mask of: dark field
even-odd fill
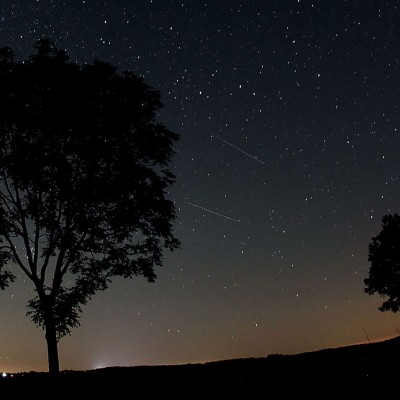
[[[26,399],[33,398],[100,398],[105,397],[149,399],[156,398],[196,398],[219,399],[240,398],[244,399],[261,398],[294,398],[298,395],[304,395],[308,398],[366,399],[371,398],[397,398],[400,385],[400,337],[382,342],[323,350],[295,355],[272,355],[262,358],[229,360],[209,363],[171,366],[115,367],[86,371],[65,371],[55,378],[45,373],[32,372],[16,374],[0,379],[0,396],[24,394]]]

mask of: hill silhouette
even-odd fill
[[[347,398],[351,394],[370,398],[375,394],[382,395],[398,388],[400,353],[400,336],[392,339],[380,342],[327,349],[293,355],[276,354],[261,358],[236,359],[197,364],[162,366],[114,367],[85,371],[64,371],[56,378],[42,372],[19,373],[0,379],[0,394],[23,394],[42,393],[41,398],[54,393],[75,397],[77,393],[89,393],[91,398],[108,394],[128,394],[127,398],[141,398],[141,394],[148,398],[157,398],[161,396],[173,396],[170,398],[243,398],[268,397],[274,395],[307,395],[313,398]]]

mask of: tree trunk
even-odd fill
[[[53,315],[47,317],[45,322],[46,330],[45,336],[47,344],[48,353],[48,357],[49,371],[51,374],[55,374],[59,373],[59,366],[58,349],[56,332]]]

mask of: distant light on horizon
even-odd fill
[[[108,363],[104,362],[105,363],[97,363],[93,365],[93,369],[101,369],[106,368],[112,366]]]

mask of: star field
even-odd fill
[[[11,46],[20,60],[30,56],[35,39],[48,37],[80,64],[98,59],[112,63],[122,70],[132,70],[160,92],[165,105],[158,118],[181,136],[171,168],[178,179],[169,194],[177,206],[176,236],[182,241],[181,250],[167,255],[154,285],[142,280],[115,280],[109,291],[97,295],[83,310],[81,326],[60,342],[60,362],[63,369],[84,369],[110,365],[169,364],[266,355],[272,353],[293,353],[366,341],[364,329],[373,340],[399,333],[398,316],[378,312],[379,300],[362,293],[368,269],[368,242],[380,229],[382,215],[399,211],[400,143],[399,95],[400,91],[400,12],[397,1],[260,0],[240,1],[141,1],[73,0],[1,1],[0,6],[0,47]],[[7,290],[0,293],[0,370],[46,370],[45,342],[42,334],[25,315],[25,303],[33,293],[22,277]]]

